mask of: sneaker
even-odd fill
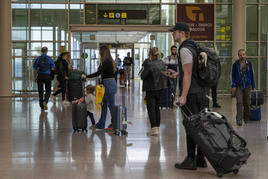
[[[197,155],[196,158],[196,166],[202,168],[207,168],[207,164],[205,159],[204,156]]]
[[[197,169],[194,159],[188,157],[186,158],[185,158],[183,162],[179,163],[177,163],[175,164],[175,168],[180,169],[192,170],[196,170]]]
[[[237,120],[236,122],[238,126],[242,126],[242,120]]]
[[[147,134],[147,136],[158,136],[159,135],[159,131],[158,131],[157,127],[155,127],[151,128],[151,129]]]
[[[215,108],[221,108],[221,107],[218,103],[214,103],[213,106]]]
[[[46,102],[43,102],[43,109],[46,110],[48,109],[47,104]]]
[[[100,131],[105,129],[101,129],[96,126],[97,125],[94,125],[90,126],[90,129],[93,131]]]

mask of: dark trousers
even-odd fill
[[[60,93],[62,93],[62,99],[64,102],[65,98],[66,90],[66,86],[67,80],[63,78],[59,78],[57,79],[59,82],[60,89],[57,90],[53,95],[55,96],[59,94]]]
[[[244,121],[248,121],[250,117],[250,96],[251,88],[244,88],[244,89],[237,87],[236,90],[237,107],[237,113],[236,120],[240,120],[244,119]]]
[[[161,120],[160,113],[160,108],[159,110],[160,104],[160,90],[155,90],[157,91],[146,91],[147,107],[147,109],[151,125],[151,128],[155,127],[159,127],[160,125],[160,118]]]
[[[197,93],[195,94],[188,94],[187,99],[186,105],[192,114],[196,114],[200,112],[204,108],[206,104],[205,99],[205,93]],[[196,147],[197,149],[197,155],[202,156],[203,156],[203,154],[199,148],[198,149],[197,145],[191,137],[189,127],[189,122],[187,118],[185,117],[184,116],[183,123],[186,134],[187,152],[187,157],[194,159],[196,155]],[[188,117],[189,116],[191,115],[187,109],[185,108],[183,108],[185,115],[186,113]]]
[[[206,88],[206,93],[209,97],[210,90],[211,88],[212,98],[213,104],[216,104],[217,102],[217,88],[218,84],[215,85],[210,88]],[[205,98],[206,103],[206,107],[209,107],[209,99],[207,98]]]
[[[39,96],[39,103],[41,108],[43,108],[43,102],[49,103],[48,102],[51,92],[51,76],[48,74],[38,74],[37,80]],[[46,90],[45,94],[45,98],[44,100],[43,91],[43,86],[45,83],[45,90]]]
[[[92,112],[87,111],[87,115],[88,115],[91,121],[92,125],[95,125],[95,121],[93,113],[90,113]]]

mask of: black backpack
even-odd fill
[[[39,71],[42,72],[47,72],[45,71],[49,70],[49,63],[47,58],[45,57],[47,56],[43,56],[42,58],[41,56],[38,62]]]
[[[200,86],[205,87],[212,87],[216,85],[220,77],[221,73],[221,66],[219,58],[215,51],[207,47],[199,46],[197,48],[198,52],[196,64],[197,64],[197,70],[198,82]]]

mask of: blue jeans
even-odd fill
[[[104,94],[102,102],[102,108],[101,115],[100,119],[96,125],[97,128],[102,129],[105,127],[106,118],[107,112],[107,107],[108,105],[111,114],[111,118],[113,116],[112,114],[113,108],[115,104],[115,95],[117,91],[117,85],[115,80],[114,79],[110,79],[108,80],[103,80],[104,88]]]

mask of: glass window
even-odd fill
[[[152,25],[160,24],[160,5],[149,5],[149,24],[154,24]]]
[[[28,86],[28,68],[27,59],[25,58],[13,58],[12,61],[12,80],[13,78],[12,85],[12,90],[15,91],[15,90],[17,91],[26,90]]]
[[[70,2],[84,2],[84,0],[70,0]]]
[[[177,2],[182,3],[212,3],[215,1],[213,0],[177,0]]]
[[[221,76],[218,83],[218,89],[223,90],[230,91],[231,89],[231,85],[230,76],[232,64],[232,59],[230,58],[220,58],[221,66]]]
[[[246,52],[247,56],[258,56],[258,43],[253,42],[255,43],[249,42],[251,43],[246,43]]]
[[[258,39],[258,20],[257,5],[247,5],[246,14],[246,40],[249,41],[257,41]]]
[[[232,0],[216,0],[217,3],[232,3]]]
[[[29,0],[32,2],[48,2],[61,3],[66,3],[69,1],[67,0]]]
[[[71,4],[70,7],[70,24],[83,24],[83,13],[84,5],[82,4]],[[93,18],[95,20],[96,19],[96,15],[94,13],[95,17]],[[95,5],[93,6],[94,8],[95,10]],[[95,12],[94,9],[93,12]],[[88,8],[87,10],[89,10]],[[94,22],[95,24],[95,21]]]
[[[231,41],[232,39],[232,5],[216,5],[216,40],[225,41]]]
[[[12,56],[21,56],[21,57],[23,56],[27,56],[27,53],[28,47],[26,42],[13,42],[12,45]]]
[[[126,2],[133,3],[131,2],[136,3],[138,3],[136,2],[141,3],[158,3],[161,1],[159,0],[137,0],[139,1],[135,0],[84,0],[87,2],[105,2],[110,3],[115,2],[119,3],[120,2]]]
[[[161,23],[163,25],[174,25],[175,23],[175,17],[176,5],[162,5],[161,12],[162,10]]]
[[[13,2],[12,7],[12,40],[28,40],[28,27],[27,29],[28,23],[28,16],[27,5],[25,4],[14,4]]]
[[[262,5],[261,8],[261,40],[263,41],[267,41],[268,24],[268,5]]]
[[[232,43],[228,42],[217,42],[216,45],[217,54],[220,56],[232,56]]]
[[[261,47],[260,45],[261,51],[261,56],[267,56],[267,43],[265,42],[266,43],[261,43]]]
[[[162,0],[162,3],[175,3],[177,1],[175,0]]]
[[[260,90],[265,91],[266,91],[266,85],[267,73],[266,75],[267,71],[267,58],[260,58],[260,78],[261,76],[260,83],[261,83],[260,86],[261,87]],[[256,77],[255,73],[254,74]]]

